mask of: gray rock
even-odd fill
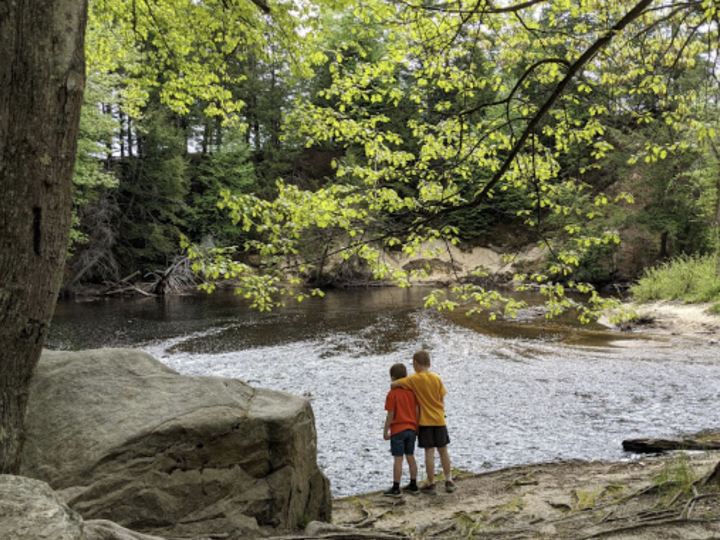
[[[84,523],[85,536],[87,540],[165,540],[158,536],[151,536],[127,529],[113,522],[106,520],[89,520]]]
[[[4,540],[85,540],[82,518],[62,501],[45,482],[19,476],[0,475],[0,537]]]
[[[79,352],[45,352],[40,360],[31,389],[26,427],[27,437],[21,470],[22,474],[47,481],[84,518],[108,519],[133,529],[173,535],[200,535],[215,532],[249,536],[261,526],[294,529],[313,519],[328,520],[330,516],[330,498],[328,482],[316,464],[316,436],[313,414],[308,401],[280,392],[255,389],[236,379],[181,376],[150,356],[136,350],[102,349]]]
[[[84,522],[81,516],[66,505],[47,483],[26,477],[9,475],[0,475],[0,537],[4,540],[38,540],[42,539],[55,540],[164,540],[159,537],[142,534],[127,529],[107,520],[92,520]]]

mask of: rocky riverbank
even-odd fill
[[[329,520],[331,508],[329,482],[317,466],[316,435],[313,412],[308,401],[285,393],[254,388],[236,379],[182,376],[145,353],[136,350],[102,349],[77,352],[44,352],[31,385],[26,425],[26,439],[19,476],[0,477],[0,490],[17,494],[12,499],[0,499],[0,539],[39,538],[30,534],[34,529],[55,531],[46,538],[96,538],[86,531],[107,528],[97,520],[114,522],[125,528],[164,538],[247,538],[272,531],[297,529],[311,520]],[[107,532],[102,540],[123,540],[142,536]]]
[[[617,462],[593,462],[571,461],[515,467],[477,475],[461,475],[457,482],[458,490],[451,494],[440,492],[435,496],[409,495],[394,500],[375,493],[335,500],[333,526],[311,525],[303,535],[284,536],[283,539],[431,539],[435,538],[502,539],[566,539],[571,540],[601,538],[647,540],[662,538],[705,540],[720,537],[720,485],[716,465],[720,460],[720,451],[688,455],[675,454]]]

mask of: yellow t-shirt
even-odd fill
[[[445,426],[444,398],[447,392],[440,378],[437,374],[427,371],[422,371],[400,379],[395,380],[394,383],[402,387],[410,389],[415,393],[420,409],[419,426]]]

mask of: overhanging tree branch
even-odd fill
[[[461,209],[476,207],[484,200],[488,193],[503,177],[508,170],[523,147],[529,136],[534,133],[537,127],[575,77],[589,61],[621,31],[632,22],[641,16],[653,0],[641,0],[619,21],[607,32],[590,46],[576,61],[569,66],[565,76],[557,85],[552,92],[521,133],[499,169],[472,200],[464,204],[445,208],[433,214],[426,222]]]
[[[510,102],[522,84],[532,73],[535,69],[544,64],[553,63],[560,64],[568,67],[569,63],[565,60],[561,58],[547,58],[534,63],[529,67],[525,71],[521,76],[505,98],[492,102],[480,104],[460,112],[459,115],[462,116],[468,115],[479,111],[484,108],[499,105],[506,104]]]
[[[478,12],[480,1],[471,9],[453,8],[448,6],[428,4],[416,4],[403,0],[397,0],[402,4],[415,9],[445,13],[456,14],[473,14]],[[549,0],[529,0],[508,6],[502,7],[494,7],[491,1],[487,0],[483,9],[483,13],[494,14],[518,12],[538,4],[545,3]]]
[[[262,11],[266,14],[270,14],[271,10],[269,6],[265,0],[251,0],[251,2],[255,5]]]

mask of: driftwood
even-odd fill
[[[153,279],[150,289],[154,294],[162,296],[167,293],[173,293],[193,287],[198,283],[191,267],[191,263],[188,257],[176,257],[172,264],[164,270],[155,270],[144,277]]]
[[[623,450],[636,453],[659,453],[676,450],[720,450],[720,434],[717,440],[697,440],[692,438],[672,439],[656,439],[650,438],[630,439],[622,441]]]
[[[122,278],[116,282],[107,282],[105,290],[101,293],[107,296],[139,294],[148,297],[155,297],[170,293],[174,293],[193,288],[198,284],[192,270],[190,260],[186,257],[177,257],[171,265],[163,270],[158,270],[149,273],[144,276],[145,281],[133,280],[133,278],[139,277],[140,271],[136,271]]]
[[[120,295],[135,293],[150,297],[156,296],[155,294],[151,293],[144,289],[138,284],[131,281],[134,277],[139,275],[141,271],[136,271],[122,278],[116,282],[106,282],[106,289],[102,294],[107,296]]]
[[[121,294],[131,293],[135,292],[148,297],[154,297],[158,295],[148,292],[136,285],[130,284],[123,287],[107,291],[103,294],[109,296]]]

